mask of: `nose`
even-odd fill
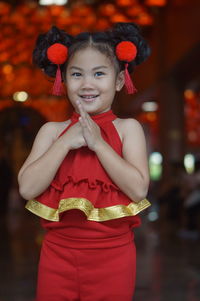
[[[82,82],[82,86],[81,84],[82,89],[92,89],[94,88],[94,84],[93,79],[89,76],[84,76]]]

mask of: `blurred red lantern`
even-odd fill
[[[147,120],[151,122],[156,120],[156,113],[154,112],[150,112],[146,113],[146,116]]]
[[[44,23],[48,23],[51,24],[52,20],[52,16],[50,10],[46,8],[36,8],[38,9],[34,11],[30,17],[31,22],[35,24],[38,24],[40,26],[46,24]]]
[[[10,82],[14,81],[15,77],[14,74],[7,74],[5,78],[6,81],[12,83]]]
[[[95,27],[96,17],[94,14],[91,14],[84,19],[84,26],[89,27],[89,28],[93,26],[93,29]]]
[[[144,26],[151,25],[153,24],[153,19],[148,13],[144,12],[140,14],[137,19],[137,23]]]
[[[83,31],[83,29],[81,25],[80,25],[74,24],[76,25],[72,25],[69,30],[69,33],[72,35],[76,35]]]
[[[117,14],[115,15],[110,18],[112,20],[110,21],[114,23],[121,22],[129,22],[130,21],[125,15],[121,14]]]
[[[53,6],[49,6],[48,9],[49,10],[51,15],[54,17],[59,17],[62,12],[63,12],[64,8],[63,6],[57,5],[51,5]]]
[[[31,10],[29,5],[27,4],[22,4],[17,7],[17,12],[23,15],[27,15],[31,13]]]
[[[23,15],[22,15],[17,11],[16,11],[12,13],[10,17],[10,22],[14,25],[16,26],[20,23],[24,21],[23,19]]]
[[[1,53],[0,54],[0,62],[5,62],[9,60],[9,53],[7,52],[3,52]]]
[[[58,27],[61,27],[62,28],[66,26],[71,26],[73,22],[73,18],[72,20],[69,10],[65,9],[61,15],[58,19],[57,21]]]
[[[7,3],[1,1],[0,4],[0,15],[8,15],[10,13],[11,9],[11,5]]]
[[[115,5],[110,3],[102,5],[99,7],[99,11],[101,15],[106,16],[112,16],[117,13],[117,10]]]
[[[83,6],[78,5],[76,6],[72,9],[71,14],[72,16],[81,17],[87,17],[93,12],[91,7],[86,5],[81,5]]]
[[[136,17],[140,14],[143,13],[144,9],[142,6],[138,5],[134,5],[133,7],[127,9],[126,12],[127,15],[132,17]]]
[[[29,36],[33,36],[35,34],[36,30],[35,26],[33,25],[32,25],[28,26],[28,28],[26,30],[26,35]]]
[[[1,25],[5,25],[4,24],[8,25],[9,23],[9,19],[10,21],[9,15],[0,15],[1,17]]]
[[[7,36],[11,36],[12,38],[14,30],[14,29],[11,23],[9,23],[7,26],[3,26],[2,30],[1,28],[1,33],[4,34],[2,35],[6,37]],[[9,20],[10,21],[10,17]]]
[[[146,0],[145,3],[146,5],[151,6],[157,6],[161,7],[166,5],[167,4],[167,0]]]
[[[104,18],[99,18],[101,19],[97,19],[96,26],[95,25],[96,30],[101,31],[103,31],[109,28],[110,26],[110,24],[108,20]]]
[[[118,0],[116,1],[117,5],[122,6],[130,6],[134,4],[135,4],[136,1],[132,0]]]
[[[185,100],[187,105],[190,106],[196,106],[197,105],[196,100],[194,97],[192,98],[186,98]]]

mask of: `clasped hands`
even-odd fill
[[[77,106],[79,110],[80,115],[79,120],[80,126],[81,124],[82,134],[85,141],[85,146],[89,146],[87,147],[94,151],[95,151],[99,144],[100,143],[104,141],[101,135],[101,132],[99,127],[93,120],[90,116],[85,110],[83,106],[79,100],[77,100]]]

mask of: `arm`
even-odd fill
[[[19,189],[21,196],[26,199],[30,199],[34,198],[40,194],[49,186],[55,175],[60,165],[70,149],[77,148],[85,144],[85,142],[82,136],[78,135],[80,131],[80,126],[78,123],[74,125],[63,135],[56,140],[57,132],[57,128],[55,127],[55,123],[50,122],[41,127],[37,135],[35,140],[30,154],[20,170],[18,175]]]
[[[148,191],[149,181],[149,176],[145,137],[141,125],[135,120],[132,119],[122,120],[123,124],[123,158],[118,155],[104,140],[101,140],[96,144],[95,151],[102,165],[116,185],[132,200],[136,202],[140,201],[146,197]]]

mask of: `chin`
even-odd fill
[[[90,115],[95,115],[101,113],[97,110],[87,110],[87,113]]]
[[[91,115],[98,114],[100,112],[102,112],[100,111],[102,110],[93,108],[89,108],[85,106],[84,107],[85,111],[89,114]]]

